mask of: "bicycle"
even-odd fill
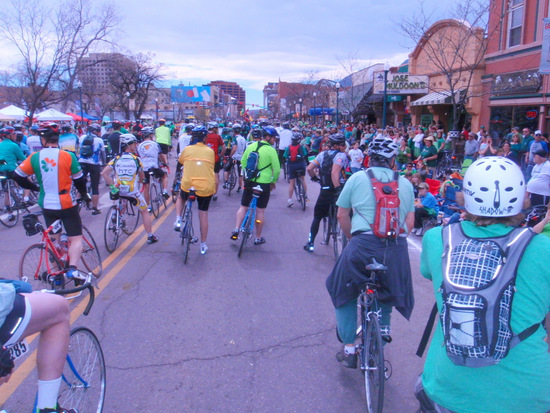
[[[104,236],[105,246],[108,252],[112,253],[116,249],[119,239],[123,233],[129,236],[134,232],[138,225],[140,214],[136,207],[138,201],[134,198],[130,197],[119,196],[114,203],[109,209],[106,215],[104,230]]]
[[[195,188],[191,187],[189,191],[189,195],[184,207],[184,210],[182,214],[181,228],[180,233],[181,242],[184,247],[183,258],[185,264],[187,263],[188,255],[189,255],[190,245],[197,242],[197,238],[194,236],[193,221],[193,216],[192,207],[193,203],[196,199],[196,195]]]
[[[42,236],[41,242],[30,246],[26,250],[20,260],[18,278],[31,284],[34,290],[39,290],[44,288],[57,289],[63,289],[67,280],[61,274],[69,266],[68,245],[66,239],[66,234],[62,233],[60,243],[53,241],[49,234],[56,234],[62,230],[62,220],[57,220],[45,230],[38,218],[39,212],[23,216],[23,225],[29,237],[41,232]],[[81,260],[87,270],[96,278],[100,277],[102,273],[102,262],[96,242],[87,228],[83,225],[82,248]]]
[[[251,202],[247,210],[243,221],[239,229],[241,236],[241,242],[238,253],[239,259],[249,238],[251,238],[253,233],[254,225],[256,222],[256,209],[257,201],[259,197],[263,191],[259,185],[252,188],[253,193]]]
[[[23,191],[13,180],[8,178],[5,174],[0,174],[0,223],[9,228],[14,227],[18,222],[20,211],[28,211],[28,205],[23,200]]]
[[[66,409],[74,409],[80,412],[87,412],[102,413],[104,404],[106,387],[106,366],[103,352],[97,336],[88,327],[76,327],[70,331],[69,348],[66,358],[66,362],[63,370],[58,399],[58,404]],[[62,295],[78,294],[67,299],[74,299],[79,297],[86,288],[89,292],[89,300],[83,314],[87,316],[94,302],[95,294],[91,282],[93,276],[88,275],[86,281],[80,286],[70,289],[44,289],[40,292]],[[24,339],[8,347],[13,361],[26,355],[30,350],[28,342]]]
[[[335,203],[331,203],[329,208],[329,212],[328,217],[324,217],[322,222],[323,230],[323,239],[322,244],[327,245],[330,243],[331,237],[333,241],[333,247],[335,258],[337,260],[341,252],[346,246],[348,241],[346,237],[341,228],[337,218],[337,207]]]
[[[226,155],[225,157],[224,155],[224,165],[229,165],[230,163],[230,168],[231,169],[227,170],[228,174],[228,179],[224,186],[225,189],[228,189],[228,196],[230,196],[231,192],[235,187],[238,179],[236,169],[236,161],[234,160],[230,157]]]
[[[172,185],[171,193],[172,203],[176,203],[178,197],[180,192],[181,178],[182,180],[183,171],[184,170],[180,169],[176,171]]]
[[[391,363],[384,361],[384,354],[383,341],[391,342],[391,337],[382,335],[379,319],[380,315],[380,308],[377,297],[377,291],[380,287],[379,278],[388,268],[384,265],[379,263],[373,258],[371,263],[365,267],[369,272],[369,277],[361,291],[358,301],[360,317],[357,333],[360,343],[355,346],[360,359],[360,367],[364,375],[364,380],[368,413],[382,413],[383,409],[385,381],[391,376]]]
[[[296,172],[296,176],[294,180],[294,191],[296,198],[298,202],[301,206],[302,210],[305,211],[307,203],[307,198],[304,187],[303,188],[302,177],[306,175],[305,174],[303,170],[299,170]]]
[[[155,178],[153,169],[146,172],[149,176],[149,204],[150,212],[155,216],[153,217],[158,218],[160,210],[160,206],[163,204],[166,210],[166,201],[163,195],[162,191],[162,187],[160,178]]]

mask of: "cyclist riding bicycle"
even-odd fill
[[[305,177],[307,151],[301,143],[303,136],[299,131],[293,131],[291,143],[285,150],[283,156],[286,160],[288,168],[288,174],[290,182],[289,185],[289,197],[287,202],[287,206],[290,207],[294,204],[292,197],[293,197],[295,180],[300,171],[302,175],[297,179],[301,180],[307,200],[307,187]]]
[[[218,133],[218,124],[214,122],[209,122],[207,125],[208,132],[207,137],[205,143],[214,151],[215,157],[215,167],[214,171],[215,175],[215,192],[212,199],[214,202],[218,199],[217,195],[219,184],[219,175],[218,175],[222,168],[222,164],[220,160],[220,156],[221,152],[224,147],[224,143],[221,137]]]
[[[26,159],[19,145],[15,142],[16,136],[16,132],[14,128],[9,126],[0,129],[0,160],[4,160],[4,164],[0,164],[0,173],[10,178],[12,178],[14,172],[17,167],[17,163],[25,160]]]
[[[82,250],[82,223],[76,199],[71,195],[71,188],[73,184],[80,194],[81,198],[89,202],[91,197],[86,191],[86,181],[82,172],[81,167],[73,153],[61,150],[58,146],[59,133],[57,124],[42,126],[38,131],[42,141],[43,149],[30,155],[15,171],[13,175],[15,181],[23,188],[39,191],[38,205],[42,208],[47,228],[57,220],[61,219],[69,241],[69,269],[66,276],[70,278],[79,276],[76,266],[80,259]],[[38,187],[26,179],[34,174],[36,178]],[[53,235],[58,243],[61,234],[57,233]]]
[[[164,164],[168,164],[168,154],[172,146],[171,132],[170,128],[166,126],[166,120],[161,118],[158,122],[159,126],[155,130],[155,135],[156,141],[159,145],[161,149],[161,160]]]
[[[138,187],[138,182],[143,183],[144,177],[143,166],[139,158],[135,155],[137,142],[136,137],[132,134],[127,133],[120,136],[120,146],[123,151],[122,155],[116,157],[108,163],[102,172],[102,175],[111,188],[111,199],[116,200],[120,196],[134,198],[143,219],[144,228],[148,235],[147,242],[151,244],[158,241],[158,237],[153,234],[151,217],[148,211],[148,206],[143,196]],[[112,176],[114,171],[114,181]]]
[[[326,282],[326,286],[335,308],[338,333],[344,344],[344,349],[337,353],[336,358],[345,367],[356,368],[357,358],[355,351],[355,342],[357,322],[357,298],[369,275],[366,266],[372,262],[372,257],[389,268],[380,280],[381,288],[377,291],[381,309],[380,321],[382,336],[390,337],[390,314],[394,306],[405,318],[409,319],[414,305],[411,271],[406,237],[414,225],[414,198],[412,185],[405,177],[398,176],[399,216],[399,235],[391,238],[380,238],[372,232],[376,213],[376,198],[369,176],[362,171],[352,175],[344,187],[338,199],[338,219],[342,229],[350,241],[343,250]],[[380,137],[374,139],[369,146],[370,170],[379,182],[391,182],[394,177],[395,158],[398,151],[397,145],[389,138]]]
[[[150,176],[148,172],[153,171],[154,177],[161,178],[162,194],[165,199],[169,199],[169,195],[167,191],[168,181],[168,176],[165,171],[160,168],[159,165],[161,158],[162,149],[158,143],[152,140],[154,133],[154,128],[147,126],[141,129],[143,141],[137,146],[137,152],[143,165],[143,168],[146,173],[145,176],[143,193],[147,204],[150,205],[149,194],[149,178]]]
[[[243,185],[243,179],[241,171],[241,162],[242,156],[245,150],[247,145],[246,140],[241,134],[242,128],[240,124],[233,124],[233,131],[234,135],[231,141],[230,145],[230,150],[229,155],[233,160],[237,162],[237,175],[239,180],[239,184],[237,189],[237,193],[240,193]],[[228,163],[224,171],[224,188],[226,188],[228,183],[229,174],[229,170],[232,166],[232,163]]]
[[[11,346],[29,336],[39,333],[36,361],[38,380],[38,388],[36,404],[36,413],[77,413],[73,410],[66,410],[58,406],[57,401],[62,378],[62,374],[69,345],[70,319],[69,303],[63,296],[38,292],[31,292],[31,288],[23,283],[16,284],[0,282],[0,386],[9,381],[14,366],[8,350],[3,347]]]
[[[513,229],[524,220],[525,181],[523,173],[517,164],[503,157],[485,157],[471,164],[464,177],[464,197],[466,213],[464,221],[452,225],[467,238],[454,248],[449,248],[451,227],[436,227],[426,232],[423,241],[420,270],[423,276],[432,281],[438,312],[442,314],[432,338],[423,371],[416,384],[416,394],[421,406],[420,412],[426,412],[545,413],[550,411],[550,354],[548,350],[547,333],[540,321],[546,317],[550,303],[550,267],[544,264],[544,258],[550,249],[550,240],[544,235],[534,235],[526,245],[522,240],[522,229]],[[459,360],[473,361],[472,357],[481,357],[498,351],[505,353],[498,362],[483,366],[459,364],[450,351],[453,341],[460,345]],[[481,281],[484,291],[496,284],[503,293],[489,301],[489,296],[481,303],[477,286]],[[467,282],[466,300],[455,292],[445,289],[451,278],[456,283]],[[509,234],[513,235],[502,250],[504,257],[490,244],[507,238]],[[500,340],[494,347],[485,341],[488,331]],[[511,285],[505,286],[499,280],[506,276],[515,277]],[[450,320],[453,331],[444,334],[443,323],[447,327]],[[493,322],[480,323],[488,314],[493,315]],[[467,246],[476,244],[482,246],[473,251]],[[448,266],[445,252],[451,250]],[[510,337],[516,344],[505,345]],[[487,304],[496,310],[487,311]],[[531,229],[525,229],[526,235],[530,235]],[[452,298],[455,307],[448,306]],[[443,315],[443,309],[452,313]],[[492,254],[488,260],[484,253]],[[507,268],[507,262],[514,264]]]
[[[243,169],[247,167],[247,161],[252,151],[258,152],[259,159],[257,166],[258,175],[254,178],[245,180],[244,188],[241,200],[241,205],[237,211],[235,228],[232,232],[230,238],[237,241],[239,234],[239,229],[245,217],[248,208],[252,200],[253,194],[252,188],[259,185],[262,190],[257,202],[256,229],[256,237],[254,241],[255,245],[265,244],[266,240],[261,235],[264,222],[265,210],[268,204],[271,190],[275,189],[277,179],[280,173],[280,166],[277,153],[273,146],[275,140],[278,135],[274,127],[270,126],[265,126],[261,128],[262,135],[261,141],[257,141],[250,144],[246,149],[241,160],[241,166]],[[259,136],[255,129],[253,132],[254,136]]]
[[[342,134],[338,133],[331,136],[328,143],[331,148],[318,154],[314,160],[309,164],[306,170],[310,176],[312,181],[321,183],[321,188],[320,193],[314,208],[314,217],[311,225],[307,243],[304,247],[305,252],[314,252],[314,242],[318,232],[321,220],[329,215],[330,208],[336,201],[345,181],[345,171],[350,163],[346,154],[345,155],[346,143],[345,139]],[[318,168],[320,177],[315,174]]]
[[[85,178],[89,175],[90,179],[92,196],[92,215],[100,214],[102,212],[98,209],[99,193],[99,185],[101,172],[101,168],[106,158],[104,142],[101,136],[101,127],[97,124],[93,124],[88,127],[88,133],[80,138],[79,142],[80,152],[79,161]]]
[[[214,172],[215,156],[213,150],[206,145],[207,130],[204,126],[200,126],[193,129],[192,133],[193,139],[191,144],[185,148],[178,161],[183,165],[183,173],[180,190],[180,195],[176,202],[176,220],[174,224],[174,230],[179,231],[181,228],[181,217],[185,203],[188,199],[191,187],[195,187],[199,212],[199,218],[201,238],[201,244],[200,251],[203,256],[208,250],[206,243],[208,231],[208,213],[209,205],[215,190],[215,181]]]

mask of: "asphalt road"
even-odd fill
[[[171,229],[175,214],[171,201],[155,222],[155,233],[161,238],[157,244],[147,245],[142,227],[110,256],[104,248],[102,227],[109,201],[105,193],[100,200],[103,214],[92,217],[88,211],[83,213],[84,223],[90,228],[100,247],[105,268],[96,302],[88,318],[74,310],[74,325],[85,325],[94,330],[100,339],[107,363],[107,392],[104,412],[358,412],[365,411],[363,377],[359,370],[344,369],[333,358],[341,345],[336,341],[334,310],[323,283],[334,263],[332,248],[317,244],[313,255],[301,249],[307,238],[318,186],[311,182],[309,193],[312,201],[304,213],[296,207],[287,208],[287,183],[281,183],[273,193],[267,210],[264,233],[267,243],[260,246],[249,245],[241,258],[237,258],[237,244],[229,239],[240,197],[220,189],[219,200],[210,204],[208,254],[200,257],[198,244],[193,245],[187,265],[183,264],[178,234]],[[393,375],[386,383],[384,412],[413,413],[418,408],[413,395],[414,380],[422,369],[422,360],[414,355],[433,302],[430,284],[419,275],[420,239],[411,235],[409,244],[415,291],[416,305],[410,323],[395,312],[392,321],[393,342],[385,347],[385,356],[392,364]],[[36,378],[28,364],[19,363],[11,382],[0,388],[0,405],[10,413],[31,411]],[[16,277],[19,260],[25,248],[39,239],[25,236],[19,223],[14,229],[0,228],[1,276]]]

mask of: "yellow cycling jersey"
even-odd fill
[[[143,168],[141,161],[138,157],[130,153],[124,153],[110,161],[108,165],[112,167],[115,173],[115,185],[119,188],[121,193],[129,194],[134,193],[139,191],[137,184],[139,179],[139,173]]]

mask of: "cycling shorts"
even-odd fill
[[[305,177],[305,173],[306,167],[304,162],[300,162],[292,163],[288,161],[287,162],[287,163],[289,179],[294,179],[297,177],[297,173],[300,171]]]
[[[137,200],[137,206],[139,209],[143,211],[147,210],[148,206],[142,193],[141,192],[127,193],[122,193],[121,191],[120,196],[122,197],[129,198],[133,198]]]
[[[91,188],[92,195],[99,195],[99,186],[101,169],[101,165],[92,164],[82,162],[81,166],[83,174],[85,177],[89,174],[90,178]]]
[[[31,308],[27,299],[22,294],[16,294],[12,309],[12,310],[6,317],[5,321],[0,327],[0,345],[5,346],[13,345],[20,340],[27,327],[31,317]]]
[[[170,150],[170,146],[166,144],[160,143],[157,142],[161,149],[161,153],[164,154],[168,154]]]
[[[81,218],[79,214],[78,205],[73,207],[59,210],[43,209],[43,214],[47,228],[48,227],[53,224],[56,220],[60,219],[62,222],[65,229],[66,233],[69,237],[82,235],[82,223]]]
[[[219,160],[221,161],[215,162],[214,167],[214,173],[216,174],[220,172],[223,167],[223,161]]]
[[[199,211],[208,211],[210,202],[212,197],[212,195],[205,197],[199,196],[197,195],[196,197]],[[186,202],[189,196],[189,192],[184,191],[180,189],[180,196],[183,201]]]
[[[153,168],[155,167],[151,168],[145,173],[144,182],[146,184],[148,184],[150,180],[150,176],[148,172],[151,171],[153,172],[153,176],[156,178],[163,178],[166,173],[160,168]]]
[[[267,206],[269,201],[271,188],[271,183],[258,183],[251,181],[245,181],[243,193],[241,200],[241,205],[247,207],[249,206],[252,199],[253,192],[252,188],[259,185],[263,191],[260,195],[257,201],[257,208],[265,209]]]

